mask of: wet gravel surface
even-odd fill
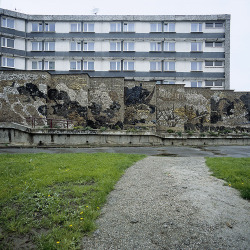
[[[236,190],[227,186],[223,186],[223,181],[211,176],[203,157],[159,157],[149,156],[128,169],[109,196],[108,201],[101,211],[101,215],[97,222],[98,228],[92,236],[83,238],[82,243],[82,249],[250,249],[250,202],[242,199]]]

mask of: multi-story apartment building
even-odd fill
[[[158,83],[171,84],[183,84],[187,87],[207,87],[219,89],[230,89],[230,15],[196,15],[132,16],[126,15],[120,16],[80,15],[28,15],[3,9],[0,9],[1,21],[0,27],[1,43],[0,49],[1,61],[1,70],[13,69],[22,70],[44,70],[55,74],[80,73],[86,73],[94,77],[125,77],[125,79],[134,79],[142,81],[154,80]]]

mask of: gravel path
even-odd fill
[[[90,237],[85,237],[82,242],[82,249],[238,249],[250,249],[250,203],[240,197],[236,190],[227,186],[223,186],[224,182],[211,176],[205,164],[205,159],[201,157],[156,157],[150,156],[139,162],[127,170],[125,174],[117,184],[114,191],[110,193],[107,204],[103,207],[100,217],[97,222],[99,229]]]

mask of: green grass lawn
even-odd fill
[[[100,153],[96,154],[18,154],[12,155],[8,154],[0,155],[0,249],[9,249],[18,248],[23,242],[26,246],[26,248],[33,247],[40,249],[76,249],[80,247],[80,241],[83,236],[95,229],[95,221],[100,212],[100,209],[106,200],[106,196],[113,188],[115,184],[127,168],[137,161],[146,156],[140,155],[117,154]]]
[[[227,184],[228,185],[237,189],[240,191],[241,195],[244,199],[246,199],[250,200],[250,158],[237,158],[223,157],[220,157],[216,158],[206,158],[206,163],[212,172],[213,172],[213,176],[225,180]]]

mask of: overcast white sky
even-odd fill
[[[99,8],[98,15],[117,15],[121,14],[128,15],[173,15],[208,14],[231,14],[231,89],[238,91],[250,91],[250,6],[250,0],[126,0],[122,1],[116,0],[0,0],[0,7],[28,14],[47,14],[51,15],[55,14],[74,15],[91,15],[94,8]]]

